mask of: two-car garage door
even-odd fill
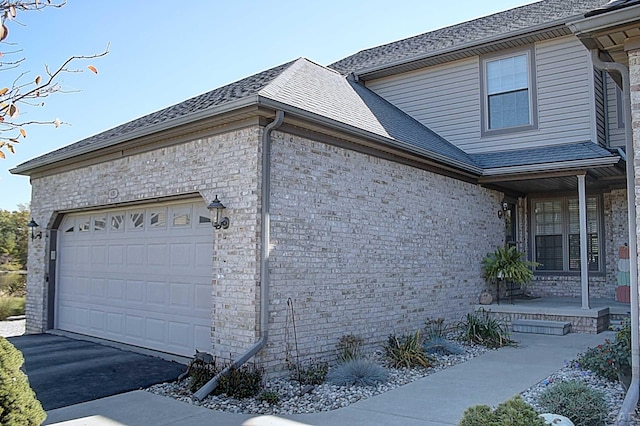
[[[132,207],[65,215],[58,233],[56,303],[56,328],[176,354],[192,356],[196,349],[211,352],[211,338],[212,289],[211,285],[213,232],[206,206],[203,201],[160,204],[136,208]]]

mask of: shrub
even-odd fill
[[[22,354],[9,342],[4,338],[0,337],[0,424],[8,426],[39,426],[46,419],[46,414],[32,389],[29,385],[27,376],[20,369],[24,361]]]
[[[467,314],[466,319],[459,324],[459,327],[462,332],[462,337],[469,342],[480,344],[489,348],[497,348],[505,346],[514,345],[514,341],[510,339],[508,328],[505,324],[489,315],[489,313],[483,310],[482,314],[476,313],[471,313]]]
[[[317,385],[321,384],[325,381],[328,371],[328,364],[325,362],[320,362],[313,360],[301,365],[290,364],[289,367],[291,380],[297,381],[302,385]]]
[[[190,362],[188,367],[189,383],[189,388],[192,393],[194,393],[221,371],[221,368],[218,368],[215,357],[212,362],[207,362],[197,358]]]
[[[611,381],[621,380],[630,374],[631,366],[631,329],[630,320],[627,319],[621,328],[617,333],[614,341],[607,340],[603,343],[593,348],[590,348],[582,354],[575,360],[580,368],[590,370],[595,374]],[[627,386],[629,383],[622,383]]]
[[[386,382],[388,378],[388,374],[387,370],[371,361],[363,359],[354,359],[340,364],[333,369],[329,371],[326,379],[328,383],[341,386],[345,385],[368,386],[374,386],[380,383]]]
[[[459,345],[444,338],[445,337],[434,336],[429,339],[425,342],[424,347],[425,352],[431,355],[437,354],[446,355],[460,355],[465,353],[465,349]]]
[[[6,320],[8,317],[18,315],[24,315],[25,311],[25,297],[0,297],[0,321]]]
[[[338,350],[338,363],[341,363],[361,358],[362,356],[362,349],[364,345],[363,339],[352,335],[346,335],[341,337],[336,345],[336,349]]]
[[[573,380],[571,381],[559,382],[546,389],[538,396],[537,402],[544,411],[560,414],[568,418],[577,426],[599,426],[604,424],[607,416],[607,408],[605,400],[605,396],[603,392],[588,387],[584,382]]]
[[[9,296],[24,297],[26,294],[26,274],[16,273],[0,273],[0,295]]]
[[[437,319],[427,319],[425,327],[425,338],[430,339],[434,337],[446,338],[447,328],[442,317]]]
[[[427,355],[422,345],[420,334],[420,329],[414,335],[404,335],[399,338],[394,335],[389,336],[387,343],[384,347],[385,357],[391,367],[396,368],[429,367],[433,365],[433,359]]]
[[[213,392],[214,395],[226,394],[227,396],[239,399],[254,397],[263,389],[264,370],[254,365],[246,364],[239,368],[231,368],[227,374],[221,377],[218,387]]]
[[[543,426],[547,423],[537,414],[535,410],[520,397],[517,396],[498,405],[493,412],[490,407],[483,405],[479,405],[468,408],[465,412],[459,426]]]

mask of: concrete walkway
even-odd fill
[[[597,335],[573,334],[562,336],[550,336],[514,333],[513,338],[520,343],[517,348],[505,348],[487,353],[462,364],[449,368],[407,385],[340,409],[322,413],[286,416],[233,414],[211,410],[142,391],[136,391],[49,411],[46,424],[71,425],[108,425],[147,426],[175,425],[258,426],[347,425],[430,426],[457,425],[465,409],[476,404],[496,405],[537,383],[564,366],[564,361],[574,359],[576,354],[603,342],[605,338],[614,338],[612,331]]]

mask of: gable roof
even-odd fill
[[[428,57],[444,53],[458,52],[464,49],[501,39],[524,34],[535,30],[558,25],[563,27],[549,36],[558,36],[572,33],[562,25],[572,18],[581,17],[584,13],[601,5],[607,0],[544,0],[538,2],[483,17],[383,45],[364,50],[331,64],[330,67],[345,75],[351,73],[361,75],[385,68],[422,60]],[[482,52],[472,51],[469,55],[476,55]]]
[[[155,133],[250,105],[261,105],[276,109],[283,109],[286,113],[358,135],[435,160],[441,163],[478,174],[480,170],[469,155],[365,87],[346,78],[335,71],[300,58],[195,97],[82,140],[21,164],[10,171],[16,174],[26,174],[33,169]]]

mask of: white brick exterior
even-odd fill
[[[270,251],[271,294],[269,308],[270,342],[258,358],[271,371],[283,368],[288,346],[293,347],[293,331],[287,300],[291,298],[295,311],[299,356],[332,358],[337,340],[349,332],[360,336],[370,345],[381,343],[391,333],[415,332],[429,318],[443,317],[452,322],[470,311],[485,286],[480,269],[481,259],[503,241],[503,225],[497,214],[502,194],[468,183],[398,163],[277,131],[272,134],[271,207],[272,237]],[[130,202],[145,202],[183,194],[198,194],[208,203],[217,193],[226,205],[231,227],[215,232],[212,279],[212,351],[221,356],[238,356],[259,338],[261,127],[250,127],[93,165],[33,179],[32,214],[38,223],[53,225],[58,212],[94,208]],[[45,239],[33,242],[29,256],[28,332],[41,332],[46,328],[46,302]],[[118,196],[109,199],[109,191],[116,189]]]

